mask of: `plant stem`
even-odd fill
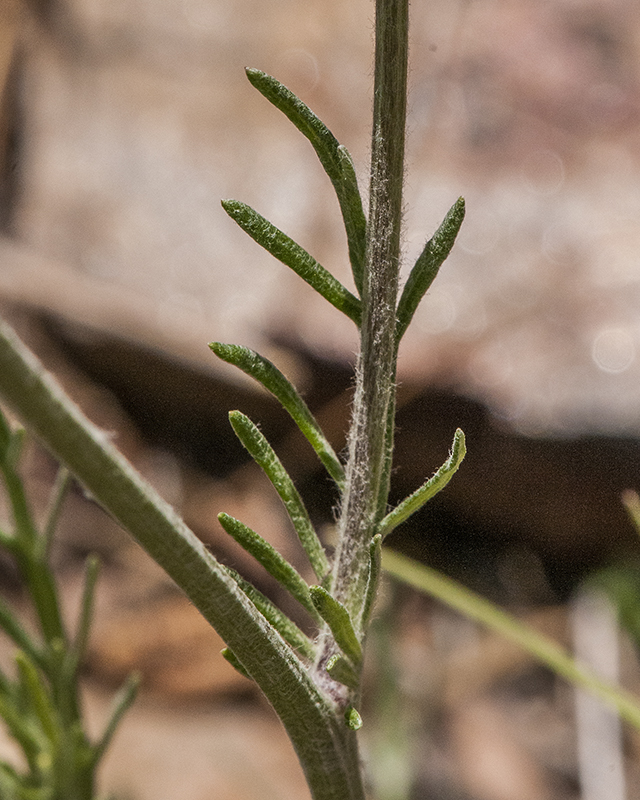
[[[433,597],[462,614],[468,619],[478,622],[519,646],[559,675],[581,688],[585,689],[614,709],[623,720],[640,730],[640,703],[638,697],[608,681],[603,680],[573,658],[557,643],[452,579],[423,564],[384,548],[382,555],[382,563],[384,570],[397,579]]]
[[[347,483],[339,527],[339,543],[334,571],[334,595],[347,609],[359,626],[370,565],[370,543],[387,499],[387,455],[392,436],[396,354],[395,336],[402,208],[408,48],[408,0],[376,0],[376,42],[370,199],[366,259],[363,287],[363,308],[360,352],[357,371],[353,414],[350,432]]]

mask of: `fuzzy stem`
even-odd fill
[[[352,423],[350,431],[346,489],[340,522],[340,540],[334,573],[334,593],[359,625],[365,595],[370,563],[369,545],[382,512],[380,494],[385,492],[385,459],[389,436],[390,410],[395,392],[395,335],[402,208],[408,43],[408,0],[376,0],[376,46],[369,220],[363,292],[363,311],[360,354],[358,364]]]

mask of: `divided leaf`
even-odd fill
[[[32,660],[41,667],[45,663],[42,654],[16,616],[4,602],[0,599],[0,629],[22,650],[27,653]]]
[[[30,706],[38,720],[42,730],[52,745],[56,745],[59,737],[60,723],[57,712],[49,695],[47,687],[44,683],[36,667],[23,651],[19,651],[16,655],[16,662],[21,683],[30,702]]]
[[[319,580],[323,580],[329,570],[329,563],[321,543],[315,531],[303,502],[289,475],[265,437],[251,420],[239,411],[231,411],[229,418],[234,431],[248,452],[263,470],[274,486],[286,508],[301,543]]]
[[[376,597],[381,567],[381,558],[382,536],[378,533],[373,538],[370,545],[370,568],[365,598],[362,613],[362,620],[361,627],[366,628],[371,616]]]
[[[335,307],[341,311],[359,326],[361,322],[361,302],[303,248],[248,205],[236,200],[223,200],[221,204],[229,216],[252,238],[272,255],[295,272]]]
[[[96,585],[100,567],[98,556],[92,555],[87,559],[79,618],[76,632],[68,655],[70,668],[74,672],[78,669],[84,657],[88,642],[93,613]]]
[[[0,461],[4,461],[12,438],[12,433],[10,425],[0,409]]]
[[[111,709],[111,713],[106,726],[99,740],[93,748],[92,759],[94,764],[99,762],[111,742],[114,735],[123,716],[133,703],[136,697],[141,681],[141,676],[137,673],[130,674],[124,684],[113,700]]]
[[[214,353],[221,359],[236,366],[259,382],[275,396],[293,419],[300,430],[310,443],[325,467],[340,489],[344,487],[344,470],[336,454],[306,404],[292,384],[274,364],[254,351],[242,346],[213,342],[208,345]]]
[[[233,666],[236,671],[241,675],[249,680],[253,680],[249,674],[235,654],[226,646],[221,652],[221,654],[226,661]]]
[[[360,666],[362,659],[362,649],[356,634],[349,614],[346,608],[325,589],[321,586],[311,586],[309,589],[312,600],[319,613],[330,628],[336,643],[356,668]]]
[[[465,438],[461,429],[457,429],[455,433],[451,452],[447,460],[436,472],[433,476],[382,519],[376,532],[384,538],[399,525],[407,519],[447,485],[459,467],[466,453]]]
[[[258,610],[292,648],[311,660],[315,658],[316,652],[314,644],[308,636],[302,632],[294,622],[290,619],[263,594],[234,570],[228,567],[227,571],[255,606]]]
[[[448,256],[452,248],[464,218],[465,212],[465,201],[461,196],[449,211],[439,228],[428,242],[416,262],[406,282],[398,305],[397,312],[396,343],[400,342],[419,304],[435,278],[442,264]]]
[[[328,674],[336,681],[356,691],[359,686],[359,678],[350,663],[342,656],[338,654],[334,654],[327,662],[325,667]]]
[[[317,621],[321,621],[311,598],[308,585],[294,567],[271,545],[264,538],[240,521],[224,513],[220,513],[217,518],[226,532],[260,563],[270,575],[276,579],[310,614]]]
[[[334,187],[340,206],[347,236],[349,253],[355,284],[362,295],[362,279],[364,268],[366,240],[366,220],[352,160],[346,148],[340,144],[328,128],[297,96],[281,83],[271,76],[257,69],[247,69],[246,73],[250,82],[265,98],[286,115],[308,140],[314,148],[323,167]]]

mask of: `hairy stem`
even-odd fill
[[[341,514],[339,545],[334,572],[334,593],[359,625],[369,572],[371,540],[382,509],[381,494],[386,498],[386,455],[389,445],[392,416],[389,412],[394,403],[396,350],[395,336],[402,208],[408,43],[408,0],[376,0],[376,44],[370,197],[360,350],[352,422],[349,437],[349,455],[347,469],[347,485]]]

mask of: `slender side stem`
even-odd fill
[[[334,593],[359,625],[365,595],[370,563],[369,546],[381,513],[380,493],[386,480],[385,458],[390,436],[390,410],[395,393],[395,334],[402,209],[408,44],[408,0],[376,0],[376,41],[370,201],[366,261],[363,290],[363,316],[353,415],[349,438],[349,457],[347,469],[347,484],[340,523],[340,541],[334,574]]]
[[[462,614],[468,619],[478,622],[519,646],[558,675],[593,694],[615,710],[623,720],[640,730],[640,698],[618,686],[602,679],[569,655],[562,646],[461,584],[429,567],[384,547],[382,554],[382,564],[384,569],[395,578],[433,597]]]

